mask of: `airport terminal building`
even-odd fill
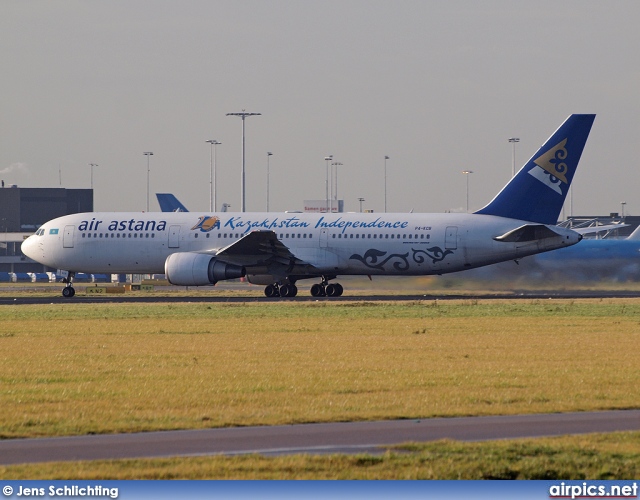
[[[93,189],[37,188],[21,188],[13,186],[0,188],[0,272],[11,273],[40,273],[50,271],[55,271],[33,261],[22,254],[20,247],[22,241],[37,230],[42,224],[54,218],[70,214],[93,211]]]

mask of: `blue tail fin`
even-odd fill
[[[162,212],[187,212],[189,211],[173,194],[161,193],[155,193]]]
[[[490,203],[476,213],[523,220],[545,224],[556,224],[558,219],[592,125],[595,118],[595,114],[573,114],[567,119],[511,180]]]

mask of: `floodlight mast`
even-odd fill
[[[211,145],[210,164],[210,198],[209,211],[213,213],[216,209],[217,205],[216,195],[217,191],[216,168],[216,153],[217,147],[215,146],[222,144],[222,143],[214,139],[205,141]]]
[[[241,212],[246,212],[245,195],[245,118],[248,116],[260,116],[262,113],[252,113],[242,110],[242,112],[234,113],[227,113],[226,116],[237,116],[241,117],[242,121],[242,161],[241,184]]]
[[[515,148],[517,143],[520,142],[520,138],[516,137],[512,137],[508,139],[508,143],[512,143],[513,148],[512,149],[512,179],[515,175]]]
[[[91,169],[91,175],[90,186],[93,191],[93,168],[99,166],[98,164],[94,163],[90,163],[89,165]]]
[[[147,158],[147,194],[146,207],[146,211],[149,212],[149,193],[150,189],[149,186],[150,166],[150,156],[154,154],[153,152],[145,152],[143,153]]]

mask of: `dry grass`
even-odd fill
[[[637,389],[640,378],[637,349],[640,338],[640,300],[610,301],[555,301],[414,303],[272,304],[207,305],[201,304],[10,306],[0,307],[0,405],[0,430],[3,438],[284,423],[593,410],[640,407]]]

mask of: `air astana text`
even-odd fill
[[[151,220],[142,221],[133,219],[120,221],[111,221],[105,226],[103,221],[96,221],[94,217],[91,221],[82,221],[78,227],[79,231],[153,231],[165,231],[166,227],[166,221],[162,220],[159,221]]]

